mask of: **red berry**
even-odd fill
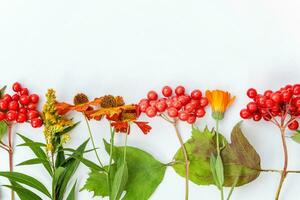
[[[299,108],[300,106],[300,98],[299,98],[295,100],[294,105]]]
[[[178,116],[178,111],[175,107],[172,107],[168,108],[167,112],[168,110],[168,115],[173,118]]]
[[[156,92],[154,91],[149,91],[147,95],[147,98],[150,100],[157,100],[158,96]]]
[[[175,92],[177,96],[184,95],[185,91],[185,88],[182,86],[178,86],[177,88],[176,86]]]
[[[253,116],[253,120],[256,121],[260,121],[262,119],[262,115],[258,113],[255,113]]]
[[[199,118],[204,117],[204,116],[206,113],[206,111],[202,108],[200,108],[195,111],[195,115]]]
[[[19,113],[27,114],[27,109],[23,107],[19,108],[19,112],[18,110]]]
[[[156,116],[157,112],[156,108],[151,106],[147,108],[146,110],[146,114],[149,118],[150,116],[151,118]]]
[[[29,97],[31,102],[34,103],[38,103],[39,100],[39,96],[36,94],[31,94]]]
[[[206,107],[208,104],[209,103],[207,98],[206,97],[202,97],[200,100],[200,106],[202,107]]]
[[[297,84],[293,86],[293,94],[296,95],[300,95],[300,84]]]
[[[263,115],[263,119],[266,121],[270,121],[272,119],[271,115],[267,114],[265,115]]]
[[[173,101],[172,106],[173,107],[174,107],[178,110],[182,108],[182,103],[181,102],[177,100],[178,101]]]
[[[162,89],[162,94],[166,97],[170,97],[172,94],[172,88],[168,86],[164,86]]]
[[[8,105],[7,101],[1,100],[0,103],[0,110],[6,111],[8,109]]]
[[[27,119],[26,115],[22,113],[19,113],[16,120],[18,123],[24,123]]]
[[[190,103],[194,106],[195,109],[197,109],[201,108],[200,104],[200,100],[196,100],[192,99]]]
[[[187,120],[188,123],[190,124],[194,124],[196,120],[196,117],[194,115],[190,115]]]
[[[160,112],[164,112],[166,110],[167,106],[167,105],[166,101],[161,101],[157,102],[155,106],[158,111]]]
[[[6,117],[8,121],[14,121],[15,120],[17,116],[17,112],[15,111],[11,110],[6,113]]]
[[[27,105],[27,108],[30,110],[35,110],[36,108],[36,104],[30,103]]]
[[[9,94],[5,94],[2,99],[3,100],[9,103],[11,100],[12,102],[12,98]]]
[[[148,104],[149,102],[149,100],[144,98],[145,99],[141,99],[139,103],[139,104],[144,103],[144,102]]]
[[[240,112],[240,116],[244,119],[249,119],[251,116],[251,112],[247,109],[242,109]]]
[[[30,100],[28,95],[21,95],[20,98],[19,102],[23,105],[25,105],[29,104]]]
[[[193,104],[192,103],[188,103],[184,108],[185,111],[189,113],[193,112],[195,108]]]
[[[287,91],[286,91],[282,93],[282,98],[283,102],[287,102],[286,103],[290,102],[290,101],[292,97],[292,93]]]
[[[14,94],[12,97],[12,100],[18,101],[20,97],[18,94]]]
[[[10,110],[14,110],[15,111],[19,109],[19,103],[18,102],[13,100],[13,101],[10,102],[8,106],[9,111]]]
[[[257,96],[257,92],[254,88],[250,88],[249,90],[248,88],[247,95],[249,98],[255,98]]]
[[[150,102],[149,100],[149,105],[155,107],[155,106],[157,102],[156,100],[151,100]]]
[[[183,121],[185,121],[189,118],[189,114],[185,111],[182,111],[178,113],[178,118]]]
[[[20,83],[16,82],[15,82],[12,87],[13,91],[17,92],[21,91],[22,88]]]
[[[0,121],[7,119],[6,118],[6,114],[5,113],[0,111]]]
[[[259,106],[264,107],[266,106],[266,102],[267,98],[265,96],[257,95],[255,99],[255,101]]]
[[[186,95],[182,95],[178,97],[178,102],[179,100],[184,107],[187,103],[189,103],[191,99],[190,98],[190,97]]]
[[[193,92],[192,90],[191,97],[192,99],[196,100],[200,100],[202,96],[202,92],[199,90],[194,90]]]
[[[264,92],[264,96],[268,98],[270,98],[273,92],[270,90],[268,90]]]
[[[35,118],[31,120],[31,125],[33,128],[37,128],[42,126],[43,122],[40,118]]]
[[[288,125],[288,128],[291,130],[297,130],[299,128],[299,124],[298,121],[294,120],[293,122]]]
[[[247,108],[251,113],[255,112],[258,108],[256,103],[252,102],[250,102],[249,104],[248,102]]]
[[[274,102],[279,103],[282,101],[282,97],[280,93],[278,92],[274,93],[271,95],[271,98]]]
[[[149,104],[144,102],[139,104],[139,108],[141,112],[145,112],[146,110],[149,106]]]
[[[20,95],[28,95],[29,93],[28,89],[26,88],[22,88],[20,92]]]
[[[265,106],[268,108],[272,108],[274,106],[274,102],[270,99],[267,99],[265,102]]]

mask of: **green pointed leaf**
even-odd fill
[[[223,136],[219,134],[220,145],[224,147],[221,152],[224,174],[224,186],[229,187],[235,184],[237,178],[238,180],[235,186],[240,186],[249,183],[258,177],[260,173],[260,157],[243,134],[240,128],[240,122],[233,129],[231,136],[231,143],[229,144]],[[190,162],[190,180],[195,183],[201,185],[206,185],[215,184],[212,169],[210,165],[212,154],[216,155],[216,136],[213,131],[209,131],[206,127],[203,132],[196,128],[192,128],[192,138],[188,140],[185,144],[188,154]],[[173,167],[178,174],[183,177],[185,176],[185,165],[183,164],[184,158],[181,149],[179,149],[174,158],[177,162]],[[220,170],[220,175],[221,173],[221,167]]]
[[[55,166],[56,168],[60,167],[65,160],[65,155],[63,149],[64,148],[60,145],[58,148],[57,157],[56,156]]]
[[[52,187],[55,188],[56,188],[57,184],[58,181],[63,172],[64,172],[65,168],[61,167],[58,167],[55,171],[52,181]]]
[[[112,189],[110,197],[111,200],[119,200],[123,192],[128,179],[128,170],[126,161],[121,161],[120,167],[119,165],[117,169],[117,170],[114,176],[114,178],[112,184]]]
[[[224,169],[221,156],[219,155],[217,155],[215,163],[216,174],[218,181],[218,183],[221,185],[219,186],[223,186],[224,182]]]
[[[128,178],[126,183],[125,188],[126,193],[122,199],[125,200],[139,199],[140,200],[148,200],[162,181],[164,177],[166,167],[167,166],[156,160],[153,156],[146,152],[137,148],[133,147],[127,146],[126,160],[128,171]],[[99,196],[103,197],[108,196],[107,175],[105,172],[91,171],[88,177],[84,186],[81,190],[87,190],[94,193],[94,196]],[[123,146],[117,147],[115,146],[113,149],[113,158],[116,163],[112,165],[111,170],[111,174],[112,180],[115,175],[119,158],[123,158],[124,148]],[[106,150],[109,154],[110,144],[104,141]]]
[[[57,195],[56,199],[59,200],[63,200],[66,189],[71,178],[77,169],[80,163],[80,161],[79,160],[74,158],[74,156],[78,156],[82,157],[84,151],[89,140],[86,140],[85,142],[80,145],[72,155],[72,156],[66,159],[65,161],[61,166],[65,168],[64,172],[62,173],[57,182],[57,185],[55,189],[56,192],[54,193]]]
[[[23,140],[25,143],[33,152],[37,157],[38,158],[42,160],[48,160],[48,158],[46,154],[40,146],[41,143],[37,143],[24,136],[20,134],[18,134]],[[53,174],[50,162],[49,161],[44,163],[43,164],[43,165],[50,175],[52,176]]]
[[[19,196],[21,200],[42,200],[42,198],[41,198],[37,195],[31,191],[25,188],[20,185],[3,185],[3,187],[6,187],[11,189],[16,192],[18,196]]]
[[[0,100],[2,98],[5,92],[7,86],[3,86],[0,90]]]
[[[85,183],[85,184],[81,190],[80,191],[86,190],[90,192],[93,192],[93,196],[99,196],[104,197],[109,196],[108,190],[107,179],[107,173],[106,173],[102,171],[99,172],[99,171],[92,170],[89,174],[89,176]],[[113,176],[111,177],[114,177],[114,173],[112,173]]]
[[[74,129],[80,122],[76,122],[75,124],[65,127],[64,130],[56,134],[61,135],[62,135],[67,133]]]
[[[6,177],[7,178],[11,181],[13,182],[17,182],[23,184],[24,184],[38,190],[39,191],[43,193],[49,197],[51,197],[50,193],[49,192],[45,186],[40,182],[36,179],[32,177],[25,174],[20,173],[16,172],[0,172],[0,176]]]
[[[7,132],[8,126],[6,122],[4,121],[0,121],[0,141],[6,133]]]
[[[299,130],[295,132],[291,137],[291,139],[297,143],[299,143],[300,145],[300,131]]]
[[[92,170],[99,171],[104,171],[104,169],[100,166],[93,162],[82,157],[75,155],[76,156],[72,155],[66,154],[69,155],[71,157],[72,157],[79,160],[80,162],[88,167]]]
[[[35,159],[30,159],[22,162],[16,165],[18,166],[31,165],[40,164],[44,164],[44,163],[49,161],[38,158],[33,158]]]
[[[75,196],[76,190],[75,192],[76,186],[76,182],[75,182],[66,200],[75,200]]]

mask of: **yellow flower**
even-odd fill
[[[217,120],[221,120],[224,118],[224,114],[227,108],[234,102],[235,98],[235,96],[232,97],[230,93],[226,91],[218,90],[212,90],[214,91],[207,90],[206,93],[206,97],[208,100],[212,108],[212,114],[213,118]]]
[[[53,89],[49,89],[47,93],[46,94],[46,102],[43,107],[43,111],[44,129],[44,133],[46,141],[46,150],[53,153],[56,149],[59,144],[55,138],[56,137],[58,137],[57,134],[67,130],[65,129],[73,125],[74,125],[73,121],[64,117],[60,115],[59,114],[56,107],[56,99],[55,92]],[[69,140],[69,135],[65,135],[66,133],[59,137],[63,137],[60,140],[60,144],[61,144]]]

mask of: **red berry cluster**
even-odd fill
[[[27,121],[31,123],[32,128],[37,128],[42,126],[43,122],[40,116],[40,114],[37,110],[37,105],[39,101],[39,97],[37,94],[33,94],[29,95],[29,92],[27,88],[23,88],[20,83],[17,82],[13,84],[12,88],[15,93],[12,96],[8,94],[4,94],[2,98],[0,100],[0,121],[5,120],[9,121],[7,122],[12,122],[23,123]]]
[[[202,92],[200,90],[196,90],[192,91],[190,95],[186,94],[185,88],[183,86],[179,86],[175,88],[175,94],[173,94],[172,88],[168,86],[164,86],[162,89],[162,93],[164,97],[158,98],[157,92],[153,91],[148,92],[147,98],[143,99],[139,102],[139,107],[140,111],[145,113],[149,117],[154,117],[165,112],[171,118],[177,118],[190,124],[193,124],[196,120],[196,118],[202,118],[206,113],[204,108],[209,104],[207,98],[202,96]]]
[[[265,91],[264,94],[258,94],[255,89],[251,88],[247,91],[247,96],[254,100],[247,104],[247,108],[240,110],[240,116],[245,119],[249,119],[251,118],[255,121],[260,121],[262,118],[267,121],[271,121],[276,122],[276,117],[281,119],[275,124],[279,126],[284,126],[285,122],[290,130],[296,130],[300,127],[297,119],[300,115],[300,84],[294,85],[288,85],[284,87],[277,91],[273,91],[269,90]],[[289,119],[286,118],[289,116]]]

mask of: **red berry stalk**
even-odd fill
[[[279,199],[281,189],[287,174],[288,160],[288,152],[286,142],[286,132],[287,128],[291,130],[297,130],[299,126],[298,120],[300,115],[300,84],[298,84],[293,86],[289,85],[286,86],[277,91],[273,91],[269,90],[265,91],[264,94],[258,94],[256,90],[251,87],[247,92],[248,97],[253,100],[247,104],[247,108],[241,110],[240,116],[245,119],[252,119],[255,121],[259,121],[263,119],[270,122],[274,124],[279,128],[281,135],[282,144],[284,153],[284,164],[279,185],[276,194],[276,200]]]
[[[147,98],[140,100],[139,107],[140,111],[146,113],[147,116],[151,118],[158,116],[162,118],[173,125],[175,130],[176,135],[180,143],[183,154],[185,159],[186,177],[185,175],[186,182],[185,186],[186,190],[186,194],[185,199],[188,200],[189,188],[189,160],[187,152],[185,147],[184,142],[178,129],[178,122],[182,121],[186,122],[190,124],[194,124],[197,118],[202,118],[206,113],[204,108],[208,105],[208,101],[206,97],[202,97],[202,92],[199,90],[195,90],[189,95],[185,93],[185,87],[181,86],[176,87],[174,96],[172,87],[166,86],[162,88],[162,93],[164,97],[158,99],[158,94],[154,91],[148,92]]]
[[[27,88],[22,88],[21,84],[17,82],[13,84],[12,88],[15,93],[12,96],[8,94],[4,94],[0,99],[0,121],[5,121],[8,127],[8,145],[1,141],[1,145],[0,147],[7,151],[9,156],[9,168],[12,173],[13,169],[13,150],[14,152],[13,143],[13,136],[12,129],[14,124],[18,123],[20,124],[25,122],[29,122],[33,128],[37,128],[42,126],[43,122],[40,116],[40,114],[37,110],[37,105],[39,101],[39,97],[37,94],[33,94],[29,95],[29,92]],[[11,199],[14,200],[14,195],[13,190],[11,194]]]

